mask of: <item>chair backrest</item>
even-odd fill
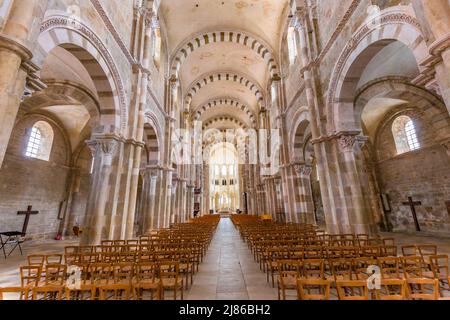
[[[394,278],[399,279],[401,278],[400,265],[400,258],[396,257],[380,257],[378,260],[378,265],[380,268],[381,274],[383,278],[387,279]]]
[[[423,258],[420,256],[407,256],[401,258],[402,264],[402,270],[405,277],[406,278],[422,278],[423,276],[424,264]]]
[[[347,259],[330,259],[329,262],[330,270],[333,276],[335,281],[340,280],[349,280],[351,279],[352,271],[352,265],[351,260]]]
[[[298,279],[297,282],[298,300],[330,300],[330,293],[331,281],[327,280],[319,279]]]
[[[23,287],[37,286],[38,285],[41,278],[42,271],[42,267],[40,266],[20,266],[21,285]]]
[[[130,296],[131,289],[130,285],[126,284],[105,284],[107,285],[102,285],[98,287],[99,291],[99,300],[130,300],[131,294]]]
[[[43,267],[45,262],[45,255],[43,254],[35,254],[31,255],[28,255],[27,257],[28,265],[31,266],[38,266]]]
[[[440,292],[439,289],[439,280],[437,279],[413,278],[409,278],[405,281],[407,281],[407,294],[409,299],[416,300],[438,300]]]
[[[153,282],[157,282],[159,278],[159,266],[157,263],[153,262],[141,262],[137,263],[135,268],[136,280],[138,281],[149,280]]]
[[[45,268],[45,284],[48,285],[64,285],[65,282],[67,277],[67,267],[66,265],[58,264],[47,264]]]
[[[130,263],[119,263],[114,265],[113,266],[113,274],[114,282],[117,283],[126,283],[129,282],[130,284],[134,276],[134,264]]]
[[[368,285],[367,281],[353,280],[348,281],[344,280],[336,280],[336,285],[338,296],[340,300],[369,300],[369,292]]]
[[[178,279],[179,277],[180,269],[179,262],[177,261],[159,261],[159,274],[162,279],[164,278],[167,279],[167,278]]]
[[[431,256],[434,256],[438,254],[438,250],[436,245],[429,244],[425,244],[423,245],[418,245],[417,247],[420,255],[424,258]]]
[[[401,247],[402,253],[402,255],[406,257],[407,256],[416,256],[418,254],[416,245],[404,245]]]
[[[96,298],[96,293],[97,287],[94,285],[89,285],[83,284],[77,289],[71,289],[67,287],[65,289],[65,299],[69,301],[72,300],[95,300]]]
[[[429,257],[430,259],[430,265],[436,279],[444,280],[448,280],[450,276],[449,271],[449,259],[448,255],[433,255]]]
[[[57,286],[49,285],[51,286],[46,286],[34,287],[32,290],[32,300],[62,300],[63,296],[63,287],[61,286]]]
[[[45,256],[45,264],[62,264],[63,259],[63,255],[61,254],[49,254]]]
[[[88,271],[90,278],[92,284],[99,283],[99,282],[106,283],[112,282],[113,278],[113,274],[112,265],[108,263],[94,263],[89,265],[88,270]]]
[[[375,291],[375,300],[404,300],[407,298],[406,285],[406,280],[402,279],[381,279],[381,288]]]
[[[324,277],[324,260],[322,259],[305,259],[307,260],[303,260],[302,267],[302,273],[303,277],[308,278],[319,278],[323,279]]]

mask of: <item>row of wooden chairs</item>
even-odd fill
[[[19,293],[19,298],[23,300],[82,300],[86,299],[94,300],[165,299],[166,292],[173,292],[173,299],[184,298],[184,291],[193,281],[193,276],[202,260],[219,221],[216,217],[202,217],[185,224],[174,225],[169,229],[154,230],[151,235],[146,235],[137,240],[127,240],[103,241],[100,246],[75,246],[65,247],[65,254],[35,254],[28,256],[27,265],[20,267],[21,288],[0,288],[0,300],[6,294]],[[148,245],[149,237],[153,241],[152,245]]]
[[[338,280],[336,283],[337,299],[341,300],[450,300],[439,296],[439,285],[437,280],[431,279],[421,279],[413,278],[411,279],[382,279],[379,283],[378,289],[370,290],[366,281],[354,280]],[[331,295],[332,281],[321,279],[298,279],[296,285],[297,298],[300,300],[331,300]]]

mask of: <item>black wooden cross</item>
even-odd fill
[[[23,226],[22,232],[23,236],[25,236],[27,231],[30,215],[36,215],[40,212],[38,211],[32,211],[32,205],[28,206],[27,211],[18,211],[17,214],[20,215],[25,215],[25,220]]]
[[[417,206],[421,206],[423,204],[419,201],[413,201],[412,197],[408,197],[408,202],[403,202],[403,205],[408,206],[406,205],[410,206],[412,214],[413,214],[414,222],[416,227],[416,231],[421,231],[420,225],[418,220],[415,207]]]

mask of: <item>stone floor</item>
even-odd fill
[[[229,218],[223,218],[219,225],[203,264],[200,265],[199,271],[194,278],[194,284],[185,294],[185,299],[192,300],[273,300],[277,299],[277,290],[267,283],[266,276],[260,269],[258,264],[254,262],[253,257],[246,244],[242,241],[238,232],[234,227]],[[73,241],[51,241],[45,244],[33,243],[24,244],[24,253],[21,257],[18,250],[6,260],[0,254],[0,287],[20,285],[19,266],[26,263],[26,255],[33,253],[62,253],[64,246],[77,244]],[[395,238],[399,245],[414,243],[419,244],[433,243],[438,245],[440,254],[450,254],[450,238],[436,237],[413,234],[398,234],[388,233],[381,236]]]

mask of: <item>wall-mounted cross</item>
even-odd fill
[[[28,206],[27,211],[18,211],[17,214],[20,215],[25,215],[25,220],[23,225],[22,234],[24,236],[25,236],[27,231],[30,215],[36,215],[40,212],[38,211],[32,211],[32,205]]]
[[[413,201],[412,197],[408,197],[408,202],[403,202],[403,205],[408,206],[410,206],[411,211],[413,215],[414,221],[416,227],[416,231],[421,231],[420,225],[418,219],[416,212],[416,206],[420,206],[423,204],[419,201]]]

